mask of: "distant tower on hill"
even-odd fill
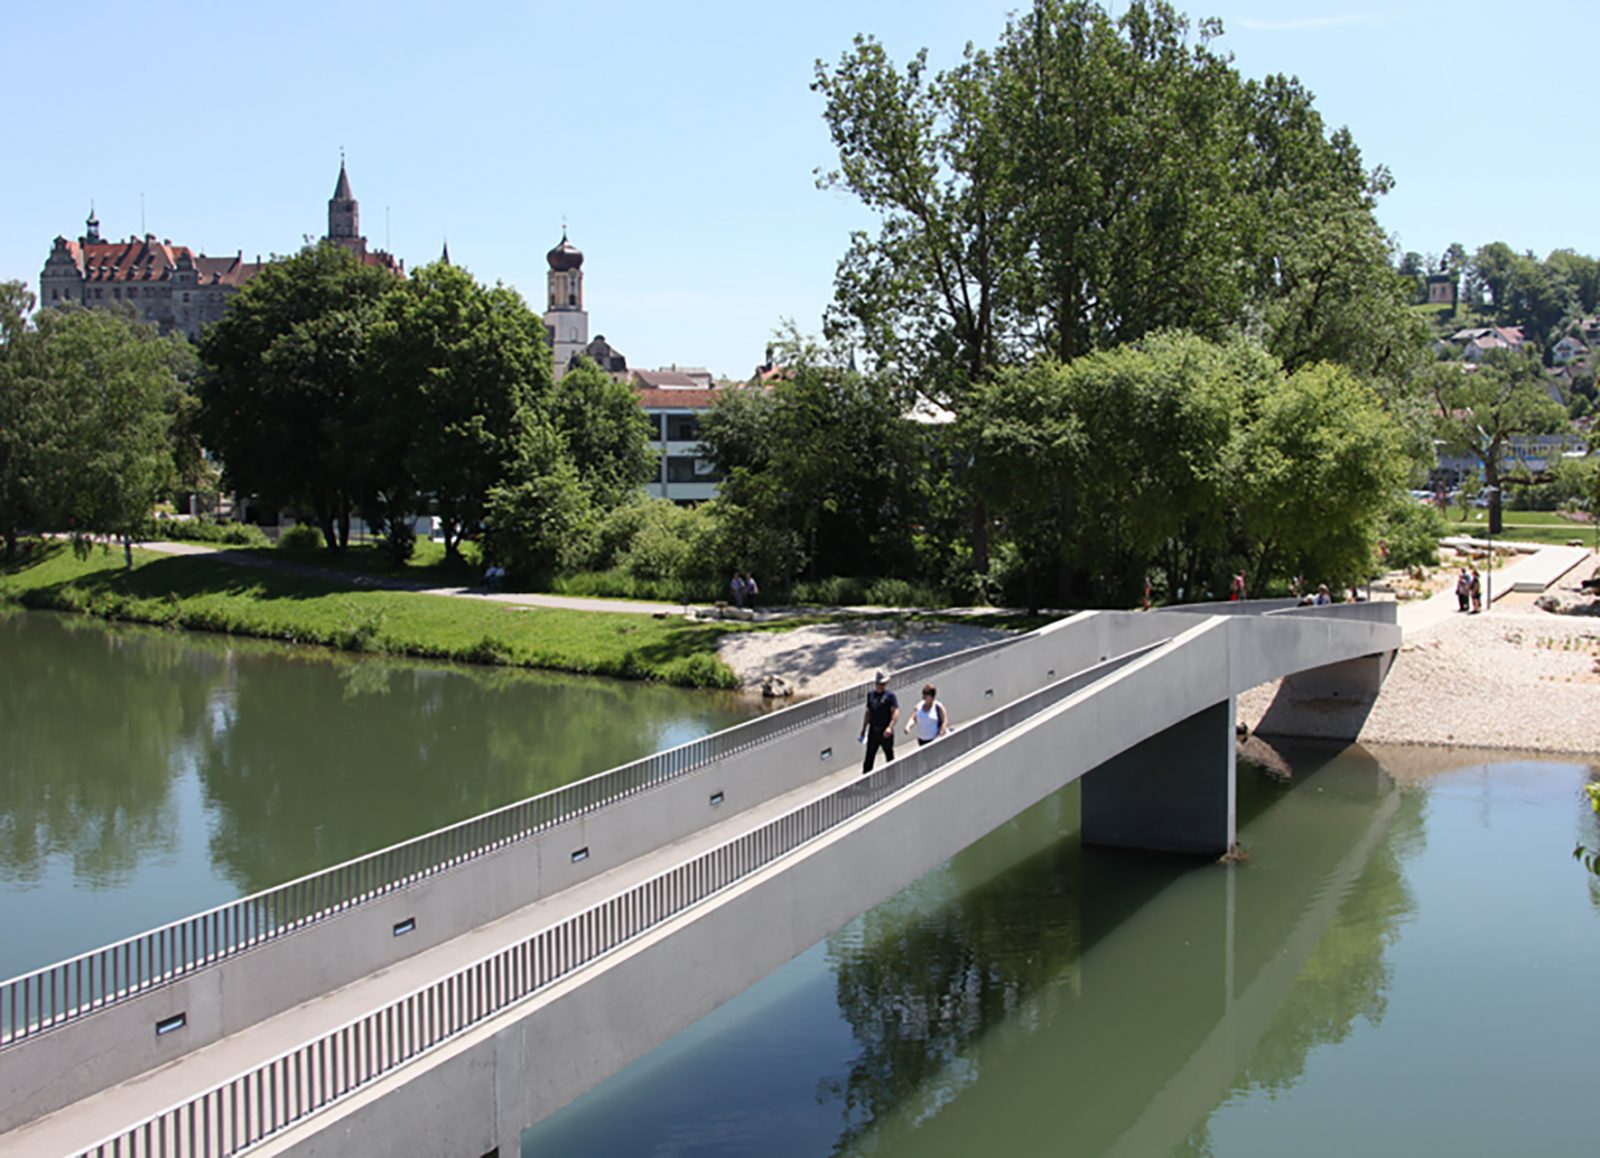
[[[334,192],[328,203],[328,219],[327,240],[355,254],[363,263],[388,269],[398,274],[404,274],[404,264],[384,250],[369,250],[367,239],[361,234],[359,202],[353,195],[344,159],[341,155],[341,164]]]
[[[583,352],[588,344],[588,316],[584,307],[582,266],[584,258],[583,253],[570,243],[564,227],[561,242],[546,255],[549,268],[547,278],[547,307],[544,317],[551,346],[555,377],[559,379],[565,372],[575,356]]]

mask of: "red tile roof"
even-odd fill
[[[663,410],[682,409],[699,410],[709,408],[723,392],[716,389],[692,388],[654,388],[642,387],[636,384],[635,393],[640,406],[648,410]]]
[[[261,264],[243,262],[241,255],[214,258],[196,254],[190,248],[156,240],[152,234],[142,239],[135,237],[123,242],[66,242],[67,252],[87,282],[120,283],[168,281],[185,258],[198,270],[200,285],[241,285],[260,270]]]

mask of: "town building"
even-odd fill
[[[636,371],[631,374],[636,396],[649,422],[652,442],[658,453],[657,477],[646,485],[647,494],[682,504],[699,503],[715,497],[722,477],[698,440],[700,418],[722,391],[678,370]]]
[[[40,306],[57,308],[70,304],[99,309],[131,309],[139,319],[197,341],[204,327],[219,319],[232,295],[263,268],[262,260],[243,262],[242,251],[227,257],[212,257],[150,234],[112,242],[101,238],[99,221],[92,208],[82,236],[74,241],[58,235],[40,275]],[[404,275],[404,264],[383,250],[372,250],[360,232],[359,203],[352,194],[345,166],[342,160],[335,191],[328,204],[328,240],[353,252],[363,262]]]

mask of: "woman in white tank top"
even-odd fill
[[[938,701],[935,685],[927,684],[922,688],[922,700],[909,717],[905,730],[908,735],[915,727],[917,734],[917,743],[921,746],[948,733],[948,714],[943,704]]]

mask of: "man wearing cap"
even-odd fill
[[[875,674],[874,689],[867,694],[861,737],[866,746],[862,775],[872,770],[878,750],[882,748],[887,762],[894,759],[893,745],[895,725],[898,719],[899,707],[896,695],[887,688],[888,678],[886,672],[880,670]]]

